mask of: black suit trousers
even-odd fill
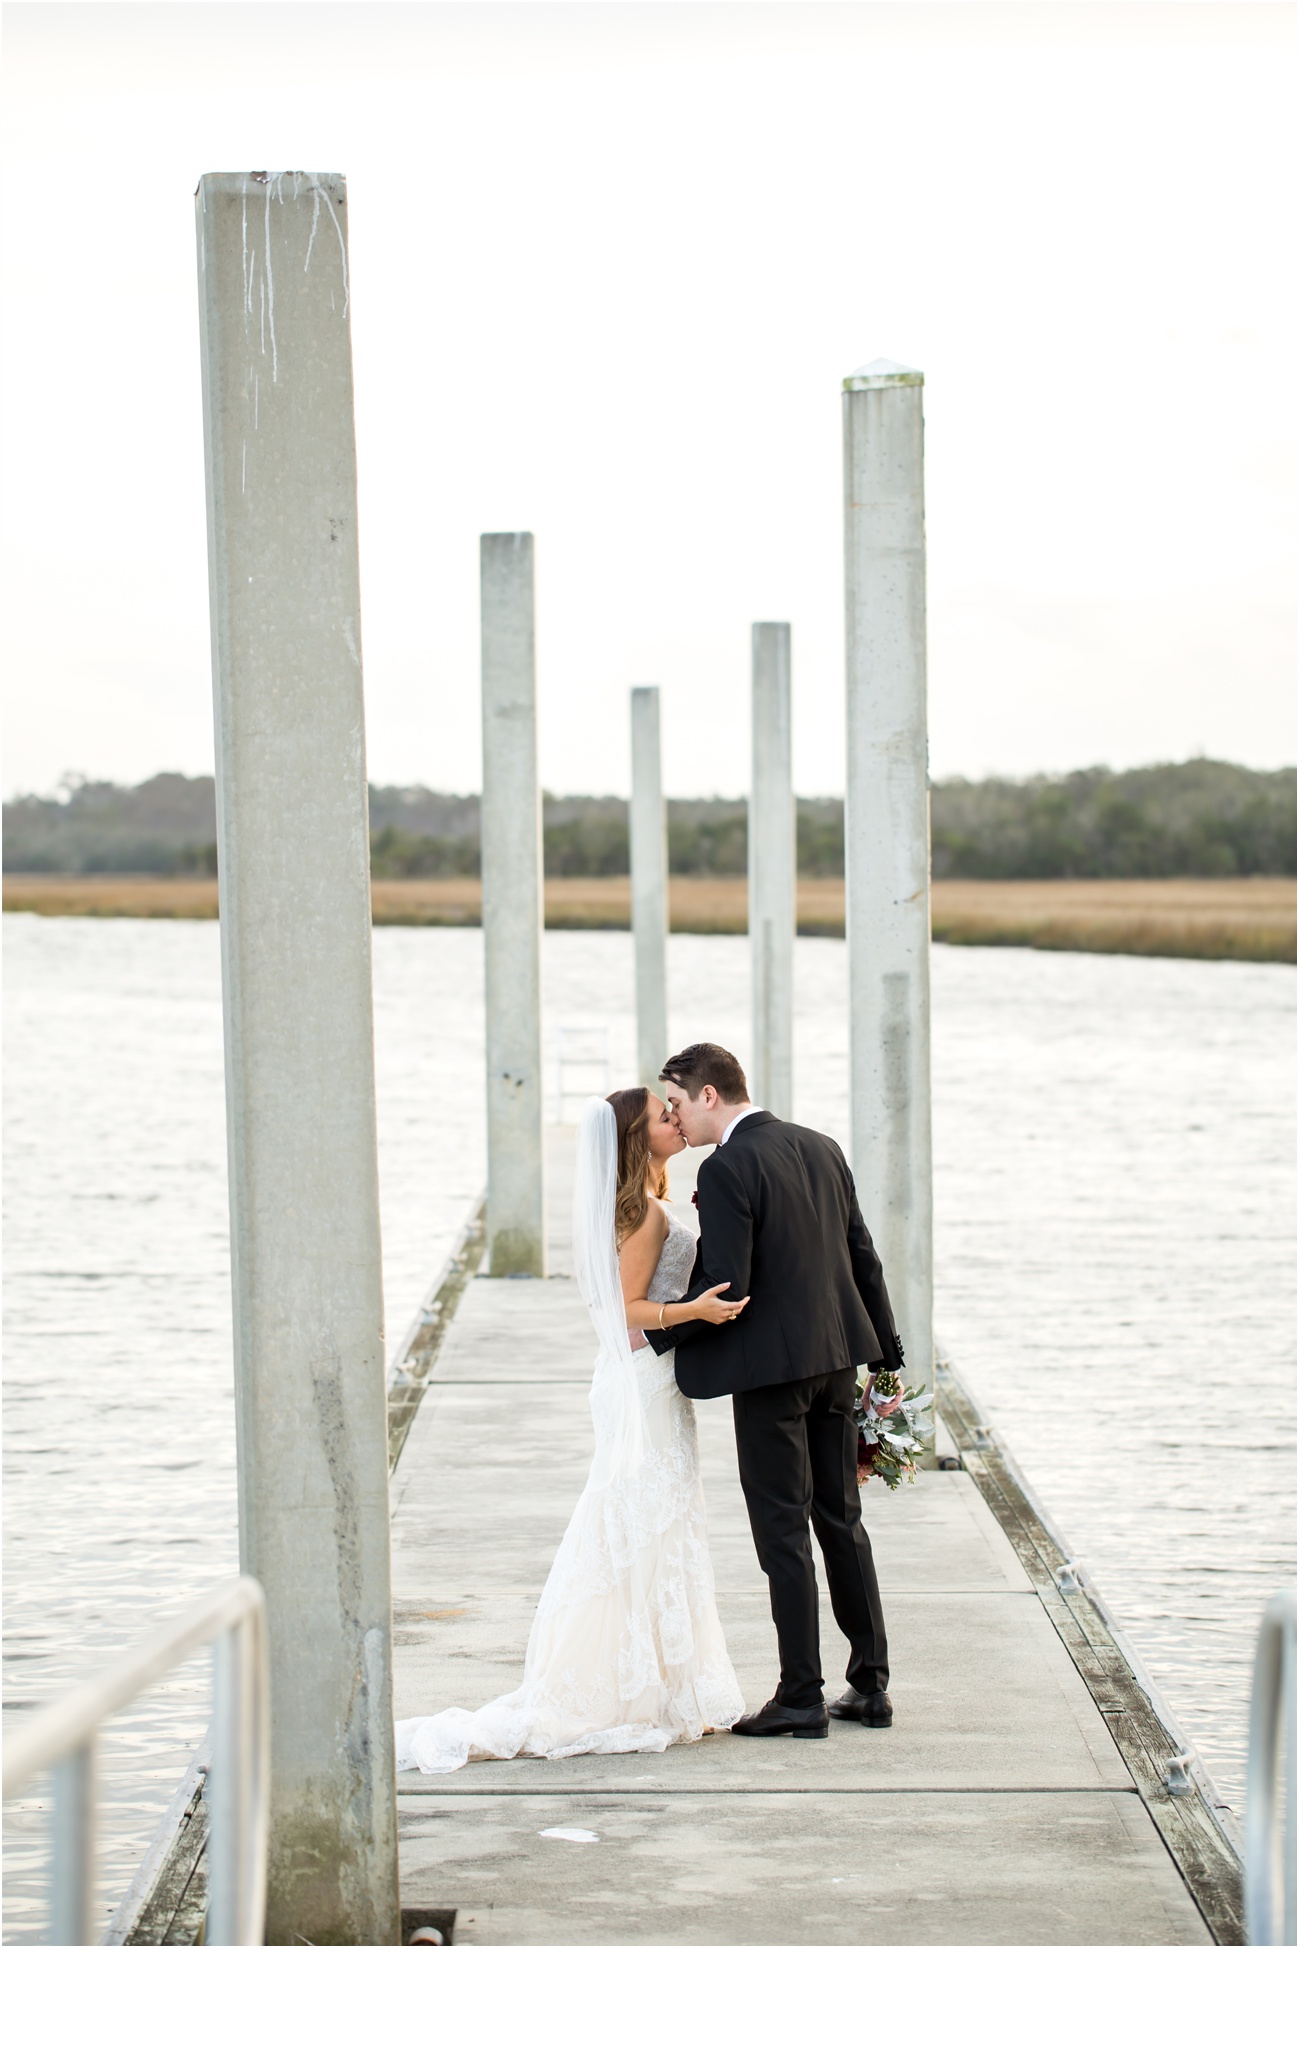
[[[809,1529],[814,1529],[823,1554],[834,1617],[852,1647],[846,1674],[849,1684],[866,1694],[888,1687],[887,1643],[871,1546],[862,1522],[856,1471],[857,1431],[852,1417],[857,1375],[851,1367],[833,1373],[733,1394],[733,1405],[740,1477],[759,1561],[767,1578],[780,1655],[780,1700],[791,1706],[812,1706],[822,1699],[817,1586]]]

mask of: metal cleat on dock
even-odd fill
[[[426,1907],[401,1907],[401,1944],[407,1946],[452,1946],[457,1915],[455,1909]]]

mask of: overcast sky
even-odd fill
[[[207,772],[212,756],[193,192],[204,170],[341,170],[349,178],[366,687],[371,779],[478,787],[477,534],[525,526],[537,534],[542,777],[556,791],[626,789],[629,686],[663,687],[672,793],[740,792],[747,783],[749,622],[793,622],[796,784],[808,794],[842,789],[841,377],[880,354],[926,373],[932,772],[1027,772],[1213,754],[1266,766],[1293,761],[1293,8],[1271,4],[726,4],[210,5],[8,5],[4,8],[7,790],[51,788],[64,771],[133,781],[161,769]]]

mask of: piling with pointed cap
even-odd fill
[[[630,817],[630,855],[637,1028],[637,1079],[642,1085],[657,1090],[661,1063],[668,1056],[666,982],[666,941],[668,910],[667,843],[661,767],[660,695],[658,687],[642,687],[631,690],[632,790]]]
[[[881,358],[844,381],[844,440],[847,752],[845,863],[850,1012],[851,1159],[862,1210],[878,1245],[914,1381],[933,1383],[932,1185],[929,1006],[930,925],[922,373]]]
[[[794,941],[796,916],[796,828],[792,773],[790,626],[786,623],[757,623],[752,626],[752,774],[748,829],[749,916],[753,1050],[749,1080],[751,1098],[781,1118],[792,1117]]]
[[[486,1028],[488,1174],[487,1215],[488,1270],[493,1276],[545,1274],[545,1233],[541,1032],[542,838],[537,762],[535,663],[534,547],[531,533],[483,534],[480,541],[483,768],[481,832]]]
[[[387,1444],[372,1032],[367,791],[364,747],[345,181],[339,176],[206,175],[196,197],[206,454],[229,1162],[241,1566],[266,1590],[273,1713],[267,1941],[330,1945],[395,1943],[399,1939],[391,1675]]]

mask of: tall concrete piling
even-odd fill
[[[387,1443],[372,1029],[367,789],[364,741],[345,179],[334,174],[205,175],[196,194],[207,486],[228,1132],[241,1567],[264,1585],[269,1621],[272,1746],[267,1941],[385,1945],[399,1939],[392,1717]]]
[[[632,790],[630,817],[630,857],[637,1030],[637,1080],[643,1085],[657,1090],[660,1067],[671,1051],[667,1039],[666,950],[668,914],[668,877],[666,823],[661,767],[660,695],[657,687],[642,687],[631,690]]]
[[[879,359],[844,381],[844,417],[847,771],[845,818],[846,923],[849,973],[852,1163],[863,1213],[880,1246],[894,1307],[916,1382],[933,1381],[932,1180],[929,989],[930,922],[922,373]]]
[[[752,1019],[751,1097],[782,1119],[793,1116],[793,983],[796,912],[796,827],[792,775],[790,626],[786,623],[757,623],[752,626],[752,774],[748,829],[748,868]]]
[[[482,895],[485,965],[488,1168],[487,1225],[488,1271],[495,1276],[518,1274],[544,1276],[546,1268],[541,1029],[541,944],[543,905],[541,815],[537,768],[533,536],[527,532],[481,536],[482,723],[483,727]]]

